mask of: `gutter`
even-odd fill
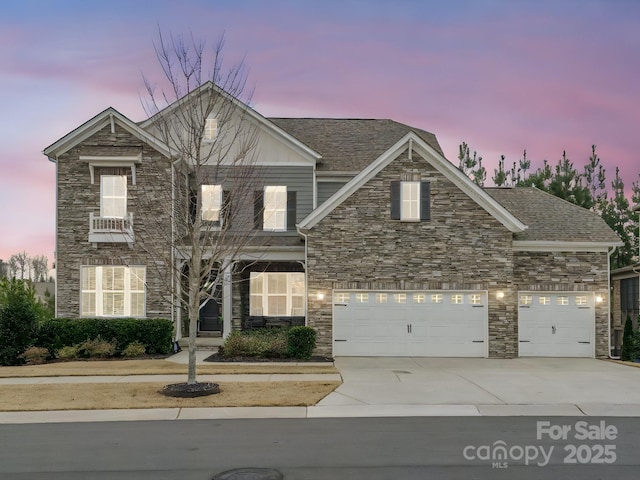
[[[608,273],[607,277],[608,281],[608,290],[607,315],[608,337],[608,359],[620,360],[620,356],[612,356],[611,331],[611,301],[612,303],[611,294],[611,256],[615,251],[619,247],[613,246],[608,252]]]

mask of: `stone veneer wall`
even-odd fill
[[[608,340],[608,304],[609,300],[608,285],[608,256],[606,252],[523,252],[519,251],[514,253],[514,283],[517,291],[592,292],[602,295],[604,301],[600,304],[596,304],[596,357],[601,358],[607,357],[609,353]]]
[[[170,250],[167,237],[171,230],[169,213],[166,206],[170,204],[170,183],[161,179],[169,172],[166,158],[134,136],[116,125],[115,133],[111,133],[110,127],[106,127],[58,158],[57,205],[57,248],[56,257],[57,279],[57,313],[59,317],[80,317],[80,274],[82,265],[143,265],[147,266],[146,317],[172,318],[169,299],[170,285],[170,274],[164,260],[169,258]],[[80,156],[135,156],[142,152],[142,163],[136,165],[137,185],[132,185],[131,169],[122,169],[128,175],[127,192],[127,210],[133,213],[133,226],[135,241],[132,249],[125,243],[99,243],[95,246],[88,241],[90,212],[100,214],[100,168],[95,168],[95,183],[91,184],[88,162],[78,160]]]
[[[468,196],[414,152],[412,160],[408,160],[406,151],[364,185],[308,232],[308,324],[318,331],[318,354],[330,355],[332,351],[332,289],[483,289],[489,291],[489,357],[511,358],[517,355],[517,331],[515,325],[515,293],[511,286],[513,274],[512,234]],[[431,222],[403,222],[390,219],[390,182],[412,173],[431,181]],[[496,293],[499,289],[507,294],[503,300],[496,300]],[[324,293],[324,300],[318,300],[318,292]]]

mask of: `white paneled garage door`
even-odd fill
[[[519,356],[576,357],[594,357],[595,313],[594,293],[579,293],[538,292],[518,292]]]
[[[487,357],[487,291],[423,291],[415,292],[383,291],[334,291],[333,296],[333,312],[334,356],[408,356]]]

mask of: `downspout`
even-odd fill
[[[614,246],[608,252],[608,273],[607,277],[608,281],[608,292],[607,296],[608,300],[607,305],[607,315],[608,337],[608,358],[618,360],[621,358],[619,356],[615,357],[611,355],[612,350],[611,337],[611,304],[612,300],[611,295],[611,256],[618,247]]]
[[[307,235],[300,230],[298,225],[296,225],[296,232],[304,238],[305,246],[304,262],[305,262],[304,266],[305,274],[304,276],[305,280],[305,318],[305,326],[308,326],[308,294],[309,296],[308,287],[308,246]]]

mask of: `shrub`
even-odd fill
[[[36,332],[36,324],[35,299],[33,291],[25,282],[14,279],[12,280],[0,280],[0,365],[17,365],[25,363],[25,359],[19,357],[29,346],[33,345]]]
[[[288,356],[299,359],[308,360],[311,356],[316,345],[316,332],[313,328],[305,326],[294,326],[288,330],[287,334],[288,346],[287,350]]]
[[[77,356],[85,358],[105,358],[113,356],[116,351],[116,344],[115,340],[110,342],[106,341],[99,336],[97,338],[90,340],[86,340],[77,346]]]
[[[65,346],[76,345],[90,339],[94,339],[98,337],[114,339],[116,343],[116,351],[122,351],[131,343],[137,341],[144,345],[148,354],[166,354],[171,352],[172,344],[173,326],[171,321],[164,319],[139,319],[131,318],[97,319],[93,318],[73,319],[56,318],[42,323],[36,344],[47,348],[51,351],[56,351]]]
[[[50,354],[47,348],[37,347],[32,346],[26,349],[19,357],[25,361],[28,365],[39,365],[44,363],[49,358]]]
[[[64,347],[63,347],[57,351],[57,357],[61,359],[72,359],[77,357],[78,346],[66,346]]]
[[[630,316],[628,315],[625,323],[623,335],[623,342],[621,352],[621,359],[624,361],[630,361],[635,360],[636,350],[636,345],[635,338],[632,321]]]
[[[287,355],[287,341],[286,330],[278,329],[269,330],[265,329],[248,331],[239,331],[233,332],[228,336],[220,350],[221,355],[228,358],[237,357],[280,358],[285,358]]]
[[[146,349],[144,345],[138,341],[134,341],[127,346],[122,352],[123,355],[127,357],[140,357],[145,355]]]

